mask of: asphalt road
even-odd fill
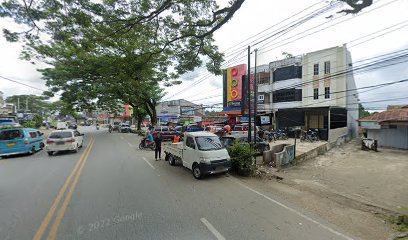
[[[0,160],[0,239],[99,239],[229,239],[355,239],[337,228],[302,210],[282,200],[272,192],[264,192],[253,186],[244,185],[237,177],[222,175],[208,177],[203,180],[196,180],[187,168],[170,166],[165,160],[155,162],[153,151],[137,149],[141,138],[133,134],[115,133],[108,134],[107,129],[96,130],[90,127],[78,130],[85,132],[85,146],[77,153],[65,153],[50,157],[43,150],[31,156],[19,156]]]

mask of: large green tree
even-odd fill
[[[7,29],[2,30],[9,41],[22,41],[26,44],[22,56],[29,61],[33,58],[46,62],[53,67],[41,70],[52,92],[62,91],[62,100],[84,109],[95,107],[109,108],[114,99],[129,103],[134,107],[142,109],[155,120],[155,104],[161,97],[160,81],[167,86],[172,84],[178,76],[203,64],[205,58],[207,70],[219,75],[222,56],[214,44],[213,33],[232,18],[234,14],[241,6],[244,0],[231,0],[225,8],[220,8],[214,0],[159,0],[155,1],[145,0],[136,1],[116,0],[95,1],[87,0],[7,0],[1,4],[0,16],[10,17],[27,28],[17,33]]]
[[[47,99],[46,97],[34,95],[12,95],[14,96],[7,97],[6,100],[7,103],[11,103],[15,104],[15,106],[19,107],[19,112],[23,112],[27,111],[33,113],[39,114],[46,113],[49,111],[50,103],[46,101]]]

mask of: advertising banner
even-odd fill
[[[246,64],[241,64],[227,69],[227,102],[240,101],[241,101],[242,97],[242,82],[241,80],[243,75],[246,75]]]

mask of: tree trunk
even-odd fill
[[[150,117],[151,119],[151,123],[152,125],[156,125],[157,121],[157,116],[156,112],[155,105],[154,103],[150,102],[150,100],[146,100],[145,103],[145,107],[146,111]]]
[[[144,117],[141,113],[141,115],[138,115],[137,118],[137,130],[141,130],[141,125]]]

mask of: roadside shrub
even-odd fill
[[[33,119],[34,125],[35,123],[35,128],[40,128],[42,126],[43,122],[43,118],[39,115],[35,115]]]
[[[245,144],[237,142],[233,142],[235,143],[227,149],[232,161],[232,169],[238,173],[240,175],[245,176],[249,176],[255,173],[256,168],[254,156],[254,151],[250,146],[249,144]]]
[[[26,128],[36,128],[36,123],[33,121],[27,121],[23,123],[22,122],[22,126]]]

